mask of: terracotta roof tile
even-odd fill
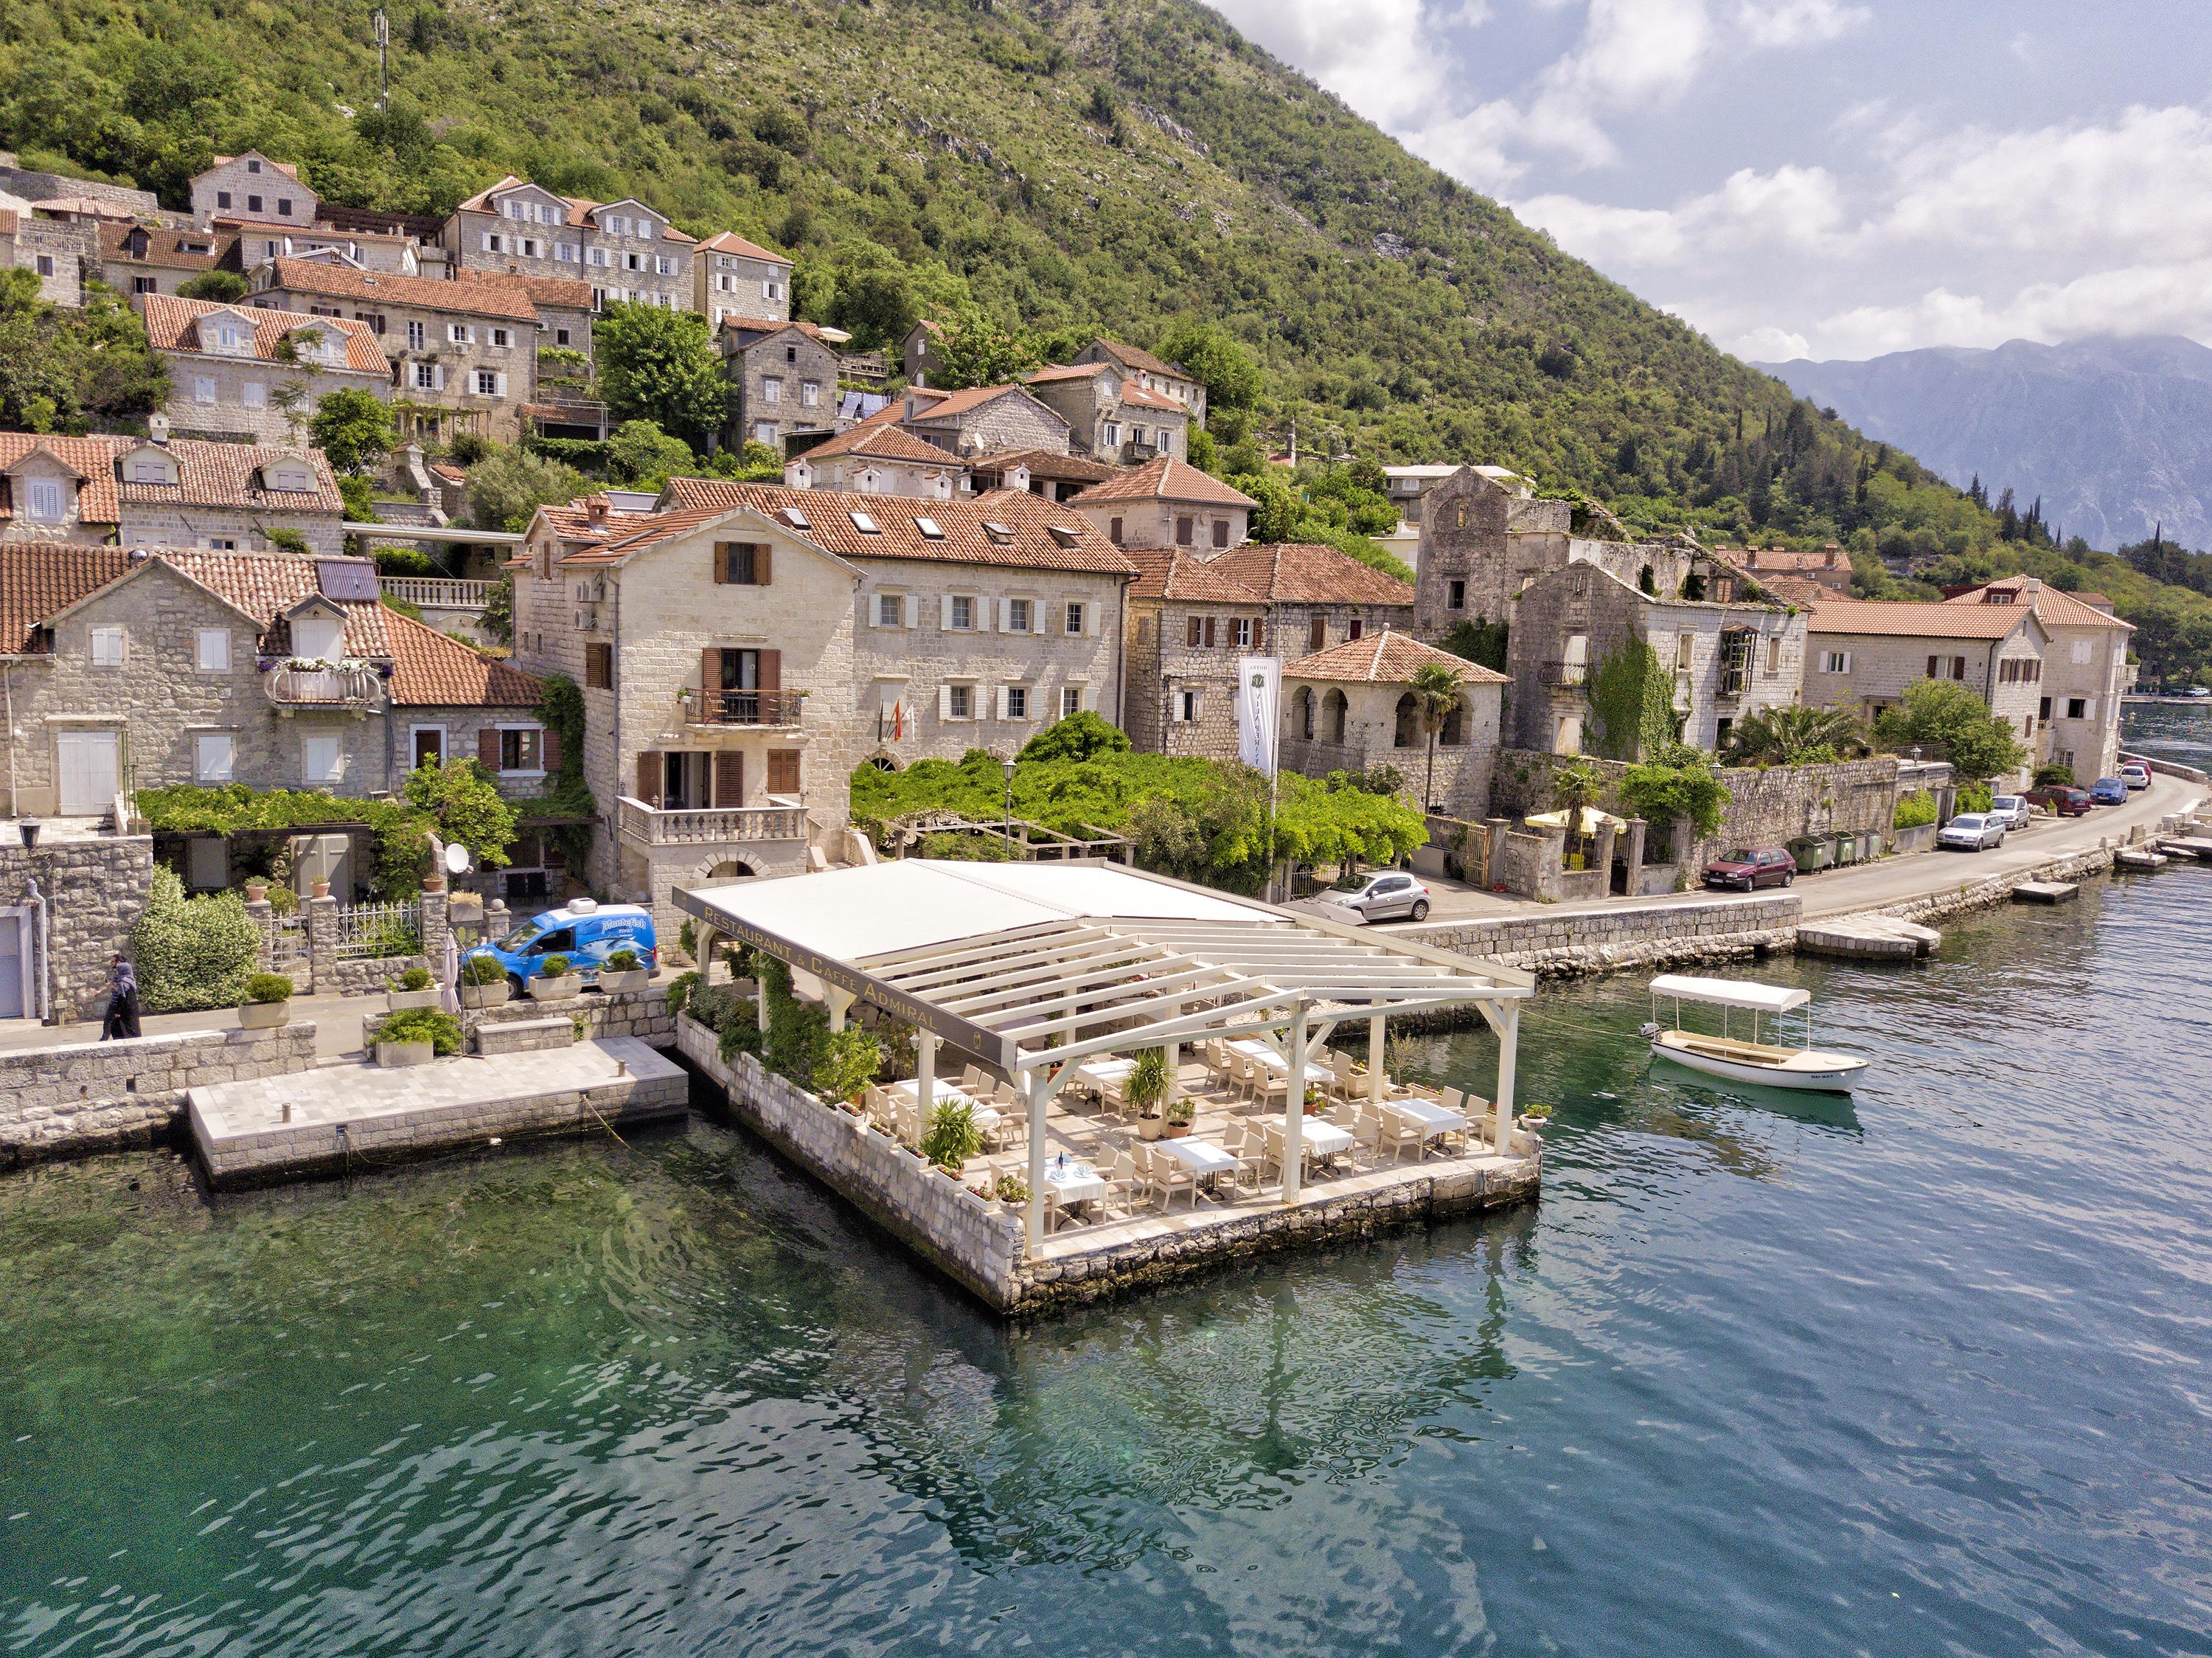
[[[1097,482],[1111,477],[1116,468],[1108,463],[1042,448],[1001,451],[977,457],[971,464],[978,470],[1003,473],[1017,466],[1025,466],[1034,476],[1060,480]]]
[[[1952,639],[1997,640],[2008,636],[2029,613],[2023,607],[1939,602],[1900,602],[1838,600],[1820,605],[1808,614],[1808,631],[1811,634],[1907,637]]]
[[[933,388],[915,388],[914,395],[932,399],[916,405],[909,419],[912,424],[931,423],[958,418],[1008,395],[1030,396],[1022,386],[1010,384],[966,388],[949,393],[940,393]],[[1052,418],[1061,418],[1054,412]]]
[[[822,337],[820,326],[803,319],[780,319],[756,318],[726,315],[720,325],[724,329],[761,335],[763,340],[788,330],[796,330],[810,338],[820,340]],[[762,340],[749,341],[741,349],[748,349]]]
[[[179,481],[176,485],[118,481],[116,472],[122,458],[149,440],[115,436],[70,436],[0,432],[0,470],[9,469],[35,450],[43,449],[83,477],[78,514],[82,521],[97,525],[119,524],[119,502],[253,510],[342,513],[343,500],[327,462],[319,450],[178,438],[164,447],[177,466]],[[263,485],[264,471],[286,458],[306,463],[313,475],[314,489],[305,491],[275,491]],[[0,521],[12,515],[0,505]]]
[[[521,272],[518,271],[494,271],[465,268],[456,271],[453,280],[459,283],[477,283],[505,286],[520,292],[535,305],[571,309],[590,310],[592,303],[591,284],[586,281]]]
[[[1118,395],[1119,403],[1123,407],[1135,406],[1188,416],[1188,409],[1183,403],[1168,394],[1148,388],[1133,381],[1123,381]]]
[[[1074,504],[1086,506],[1119,501],[1157,500],[1249,508],[1257,505],[1249,497],[1171,455],[1159,455],[1139,466],[1119,469],[1114,476],[1075,497]]]
[[[1157,374],[1187,381],[1195,380],[1192,372],[1181,365],[1166,362],[1146,350],[1101,337],[1095,343],[1097,348],[1126,369]]]
[[[789,528],[826,551],[847,558],[909,558],[1016,568],[1129,575],[1133,567],[1121,552],[1068,509],[1024,492],[998,490],[972,499],[938,502],[910,497],[796,489],[776,485],[671,478],[665,498],[680,508],[723,512],[744,507],[772,516],[794,508],[805,516],[808,529]],[[943,532],[942,539],[928,537],[916,525],[920,519],[932,520]],[[872,535],[853,522],[852,514],[863,514],[879,527]],[[994,522],[1009,532],[1003,542],[984,527]]]
[[[1222,560],[1206,561],[1188,550],[1124,548],[1123,554],[1137,569],[1139,576],[1129,589],[1130,598],[1184,602],[1206,602],[1258,606],[1266,604],[1262,594],[1237,580]]]
[[[911,433],[896,424],[896,405],[808,450],[801,459],[857,455],[913,464],[930,465],[964,474],[969,463],[948,451]]]
[[[725,231],[699,244],[702,252],[723,253],[787,265],[793,265],[792,259],[763,247],[734,233]]]
[[[2038,583],[2031,608],[2046,627],[2057,625],[2116,628],[2133,631],[2132,625],[2085,602],[2079,596],[2064,593],[2046,584]],[[2016,605],[1993,603],[1984,596],[1991,592],[2020,591],[2030,578],[2017,576],[1994,582],[1958,594],[1944,602],[1954,606],[1988,604],[1996,609],[2017,608]]]
[[[133,561],[123,548],[25,542],[0,544],[0,655],[30,655],[36,647],[34,631],[42,621],[96,592],[128,573]]]
[[[1247,544],[1219,555],[1218,560],[1241,582],[1275,602],[1323,604],[1373,604],[1411,607],[1414,601],[1413,588],[1326,544]]]
[[[516,283],[495,273],[463,282],[364,270],[325,261],[280,257],[269,263],[272,279],[258,291],[278,291],[388,303],[535,324],[537,312],[528,295]]]
[[[258,151],[246,151],[240,154],[250,154],[267,162],[278,171],[297,181],[298,178],[298,164],[277,161]],[[238,155],[216,155],[212,157],[210,171],[240,158]]]
[[[1099,375],[1116,372],[1112,364],[1100,363],[1053,364],[1045,365],[1024,376],[1024,383],[1044,383],[1092,378]]]
[[[1429,664],[1441,664],[1453,668],[1463,684],[1506,684],[1508,676],[1387,628],[1379,634],[1349,641],[1284,664],[1285,678],[1370,683],[1411,683],[1418,668]]]
[[[237,241],[236,234],[166,227],[145,226],[131,223],[111,223],[100,229],[102,259],[169,268],[204,271],[216,268],[226,259]],[[142,234],[147,247],[143,254],[130,253],[125,243]],[[186,244],[210,249],[204,253],[182,251]]]
[[[156,294],[143,296],[144,320],[150,345],[158,350],[199,352],[198,326],[204,319],[218,312],[241,314],[254,322],[257,359],[277,361],[277,345],[291,332],[308,326],[337,331],[347,340],[347,369],[389,377],[391,363],[368,324],[352,320],[301,314],[239,304],[223,304]]]
[[[383,621],[394,667],[388,690],[394,705],[533,708],[542,700],[544,681],[506,662],[488,658],[470,647],[403,614],[386,611]]]

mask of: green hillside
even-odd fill
[[[1180,319],[1218,322],[1265,369],[1254,407],[1217,421],[1217,436],[1280,448],[1295,421],[1301,454],[1507,463],[1648,529],[1695,523],[1709,539],[1844,540],[1862,556],[1972,555],[1997,541],[1997,520],[1903,457],[1875,447],[1421,162],[1189,0],[612,0],[586,8],[544,0],[392,0],[390,113],[380,113],[371,6],[363,0],[49,1],[0,10],[0,141],[25,155],[141,183],[181,206],[185,180],[215,153],[251,146],[301,162],[306,178],[334,202],[435,214],[509,169],[574,195],[641,197],[696,234],[731,228],[793,253],[804,312],[888,344],[921,313],[945,319],[969,306],[1059,344],[1098,329],[1149,344]]]

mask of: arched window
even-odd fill
[[[1340,689],[1331,689],[1325,696],[1323,708],[1323,726],[1328,734],[1327,741],[1340,745],[1346,741],[1348,704],[1345,693]]]
[[[1466,702],[1462,699],[1455,704],[1443,721],[1438,740],[1441,746],[1455,747],[1466,743]]]
[[[1315,735],[1315,704],[1313,692],[1310,687],[1301,686],[1294,696],[1294,710],[1298,730],[1303,739],[1311,741]]]
[[[1423,737],[1417,699],[1410,691],[1401,696],[1396,705],[1394,743],[1396,747],[1405,748],[1420,746]]]

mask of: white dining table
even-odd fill
[[[1001,1120],[1000,1113],[993,1105],[977,1100],[960,1088],[939,1081],[933,1087],[933,1106],[947,1102],[965,1103],[970,1106],[977,1126],[988,1129],[998,1126]],[[919,1107],[919,1079],[905,1079],[883,1086],[885,1094],[896,1096]]]
[[[1290,1064],[1266,1043],[1256,1039],[1232,1040],[1225,1045],[1228,1049],[1261,1064],[1275,1073],[1287,1076]],[[1310,1088],[1318,1085],[1325,1087],[1334,1081],[1333,1072],[1309,1063],[1306,1068],[1306,1085]]]
[[[1317,1157],[1333,1156],[1350,1149],[1353,1143],[1353,1136],[1350,1131],[1323,1119],[1309,1116],[1303,1121],[1300,1141],[1308,1155]],[[1269,1116],[1255,1119],[1287,1134],[1287,1121],[1284,1116]]]
[[[1125,1058],[1104,1058],[1078,1066],[1070,1079],[1078,1084],[1090,1087],[1103,1095],[1118,1095],[1121,1087],[1136,1065],[1137,1060]]]
[[[1419,1125],[1424,1130],[1425,1137],[1435,1138],[1449,1133],[1465,1131],[1469,1128],[1469,1119],[1466,1116],[1418,1098],[1384,1101],[1383,1109]]]
[[[1063,1166],[1056,1164],[1048,1165],[1045,1176],[1046,1183],[1054,1192],[1061,1206],[1100,1199],[1107,1196],[1109,1190],[1107,1180],[1086,1162],[1071,1162]]]
[[[1180,1138],[1166,1137],[1152,1143],[1154,1152],[1165,1154],[1188,1167],[1202,1179],[1237,1169],[1238,1160],[1219,1147],[1209,1142],[1192,1137]]]

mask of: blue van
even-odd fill
[[[536,975],[540,960],[551,954],[566,956],[587,984],[594,983],[607,956],[620,948],[631,949],[646,969],[657,968],[657,944],[654,923],[648,910],[635,905],[599,905],[589,899],[576,899],[564,907],[542,912],[496,942],[480,946],[469,954],[493,955],[507,971],[512,994],[519,999],[527,994],[526,981]]]

